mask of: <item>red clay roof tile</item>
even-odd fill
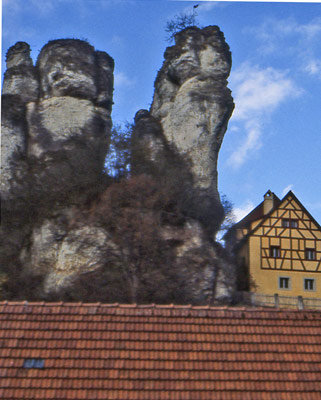
[[[314,311],[300,311],[180,306],[96,304],[1,302],[0,308],[0,394],[3,399],[117,399],[121,400],[202,399],[254,400],[267,399],[321,399],[321,313]],[[43,359],[44,368],[23,368],[25,359]]]

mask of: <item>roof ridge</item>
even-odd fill
[[[67,308],[73,308],[82,307],[86,309],[96,307],[102,310],[114,309],[123,310],[138,310],[142,311],[147,310],[162,311],[160,310],[175,311],[214,311],[221,312],[219,311],[232,312],[245,312],[250,314],[255,312],[276,313],[298,313],[302,314],[321,313],[317,310],[305,309],[301,310],[295,309],[260,307],[248,307],[244,306],[240,307],[224,305],[225,306],[213,305],[195,305],[189,304],[185,305],[175,304],[157,304],[153,303],[149,304],[137,304],[103,303],[99,302],[95,303],[74,302],[76,303],[68,302],[47,302],[43,301],[39,302],[30,302],[26,300],[18,301],[12,301],[4,300],[0,302],[0,313],[5,312],[6,308],[19,307],[31,309],[34,307],[46,308],[61,307],[62,309]]]

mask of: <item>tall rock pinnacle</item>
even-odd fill
[[[53,195],[52,187],[56,184],[56,194],[71,191],[78,186],[83,187],[98,180],[103,168],[108,147],[111,127],[111,113],[113,90],[113,74],[114,62],[107,53],[99,52],[86,42],[73,39],[53,40],[42,48],[35,67],[32,63],[29,44],[19,41],[7,51],[7,70],[4,77],[3,90],[2,176],[1,183],[2,199],[11,201],[19,196],[18,191],[23,198],[27,190],[29,198],[33,194],[37,196],[46,190]],[[27,189],[24,176],[28,168],[29,187]],[[20,179],[16,179],[18,170]]]
[[[165,60],[155,80],[155,91],[151,111],[151,115],[161,122],[164,134],[168,141],[178,152],[190,161],[192,174],[194,179],[194,187],[210,199],[220,201],[217,186],[217,161],[220,148],[234,105],[230,90],[227,87],[227,80],[231,67],[231,54],[221,31],[215,26],[209,26],[203,29],[195,27],[187,28],[175,35],[175,45],[166,49],[164,56]]]

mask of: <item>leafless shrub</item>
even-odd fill
[[[166,40],[169,42],[173,41],[176,34],[182,30],[188,27],[198,26],[198,24],[196,20],[197,15],[194,7],[192,13],[180,13],[176,15],[173,19],[167,21],[165,28],[165,31],[167,34]]]

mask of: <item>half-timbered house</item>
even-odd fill
[[[291,190],[280,200],[270,189],[264,196],[264,201],[231,229],[225,236],[227,247],[233,250],[238,264],[240,290],[249,290],[268,295],[277,294],[284,296],[296,296],[321,298],[321,227],[294,194]]]

